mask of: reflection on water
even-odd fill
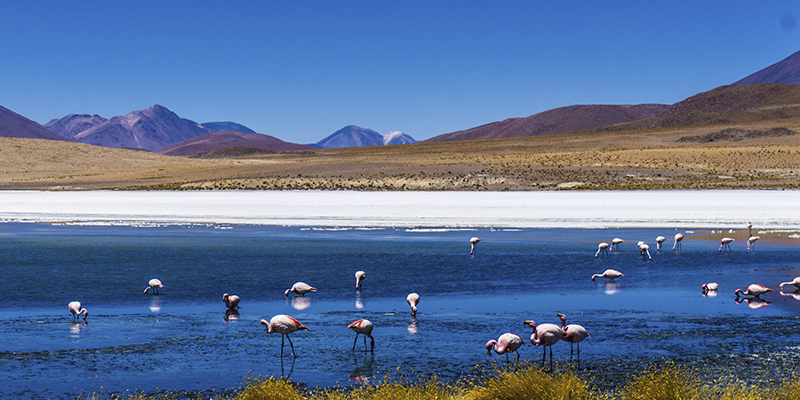
[[[227,322],[232,321],[238,320],[240,316],[240,314],[238,310],[234,309],[227,309],[223,318],[223,321]]]
[[[409,324],[407,328],[408,333],[413,335],[418,333],[418,328],[417,321],[416,317],[412,317]]]
[[[310,297],[301,296],[291,297],[291,306],[296,310],[304,310],[311,306],[312,302]]]
[[[373,375],[373,363],[375,359],[374,352],[364,353],[362,357],[354,352],[352,352],[355,365],[355,369],[350,374],[349,380],[359,384],[368,384],[370,379]]]
[[[782,290],[778,292],[783,296],[788,296],[792,297],[796,300],[800,301],[800,288],[797,289],[791,292],[784,291]]]
[[[744,298],[740,299],[740,298],[735,299],[736,304],[741,304],[742,302],[746,302],[748,306],[752,309],[758,309],[766,306],[772,303],[772,302],[756,297],[751,298],[747,297],[749,298]]]
[[[702,293],[702,296],[707,297],[716,297],[718,294],[718,290],[709,290],[706,292]]]
[[[292,357],[291,365],[290,366],[289,371],[287,374],[285,371],[284,361],[285,357],[280,357],[281,367],[281,377],[288,380],[293,372],[295,364],[297,357]]]
[[[357,296],[355,302],[355,307],[358,309],[363,309],[365,306],[365,304],[361,297],[359,292],[357,290]]]
[[[160,311],[162,307],[162,303],[161,296],[159,295],[155,295],[151,297],[149,308],[151,312],[158,312]]]
[[[621,283],[617,282],[606,282],[604,285],[604,292],[608,295],[612,295],[620,292],[621,290]]]
[[[88,326],[88,322],[84,320],[85,321],[79,322],[71,322],[69,328],[70,333],[71,333],[73,338],[77,338],[82,330],[86,328]]]

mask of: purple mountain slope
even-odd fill
[[[735,85],[748,85],[762,83],[779,83],[800,85],[800,51],[798,51],[783,60],[750,75],[732,84]]]
[[[37,139],[60,140],[70,140],[43,127],[39,124],[9,110],[0,105],[0,137],[33,138]]]
[[[354,125],[349,125],[335,132],[331,135],[313,145],[321,148],[336,148],[349,147],[372,146],[378,146],[384,144],[383,136],[373,130],[361,128]]]
[[[269,135],[254,133],[245,133],[234,131],[215,131],[210,133],[191,138],[165,147],[157,150],[156,152],[161,154],[173,156],[189,156],[209,151],[235,147],[246,148],[254,148],[279,152],[279,151],[300,150],[310,150],[315,148],[310,146],[286,142]]]
[[[72,139],[77,135],[84,131],[89,129],[106,121],[107,119],[98,115],[78,114],[71,114],[59,119],[54,119],[43,126],[49,130],[64,137]]]

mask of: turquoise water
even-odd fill
[[[681,252],[672,252],[670,239],[664,251],[655,252],[655,236],[673,237],[675,230],[639,229],[587,230],[550,229],[490,230],[322,229],[287,227],[189,225],[148,227],[27,224],[0,224],[0,289],[7,304],[0,313],[0,389],[5,398],[73,398],[81,393],[170,390],[225,390],[237,387],[248,376],[287,376],[304,387],[359,384],[390,371],[428,371],[451,380],[475,366],[503,359],[485,354],[484,343],[510,331],[528,340],[531,331],[521,321],[558,322],[556,313],[561,312],[593,334],[581,344],[581,359],[585,362],[783,350],[800,344],[800,300],[777,293],[779,283],[800,275],[799,245],[759,241],[755,252],[747,253],[746,243],[734,242],[732,251],[718,253],[719,241],[699,240],[688,232]],[[291,335],[297,357],[292,357],[288,341],[282,358],[280,334],[269,335],[258,320],[288,313],[310,328]],[[375,353],[351,352],[354,334],[346,325],[362,317],[374,322]],[[777,290],[764,296],[769,303],[736,304],[732,291],[757,282]],[[595,259],[597,242],[625,237],[621,250]],[[318,287],[318,292],[301,297],[283,295],[296,280]],[[77,299],[90,312],[87,321],[74,322],[66,303]],[[226,314],[222,293],[238,294],[242,300],[237,314]],[[627,274],[613,283],[589,278],[611,267]],[[418,314],[413,318],[404,297],[412,291],[421,294]],[[702,296],[699,285],[714,280],[721,285],[717,297]],[[160,279],[165,285],[157,295],[142,293],[151,277]],[[528,345],[520,350],[524,359],[539,360],[543,349]],[[635,244],[640,239],[651,245],[652,260],[642,259]],[[569,345],[560,342],[554,349],[556,359],[569,360]],[[368,272],[361,291],[356,292],[354,274],[358,269]],[[482,237],[475,256],[469,256],[469,237]],[[762,334],[775,327],[781,334]]]

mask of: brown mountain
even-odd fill
[[[605,127],[603,130],[653,129],[671,127],[705,125],[754,121],[793,118],[800,118],[800,86],[789,84],[777,84],[765,83],[751,85],[739,86],[729,85],[716,88],[709,91],[700,93],[675,104],[662,112],[651,117],[638,121]]]
[[[747,85],[763,83],[779,83],[800,85],[800,50],[781,61],[754,73],[732,84],[735,85]]]
[[[254,148],[272,151],[307,150],[314,150],[314,147],[300,144],[285,142],[272,136],[262,134],[254,133],[249,134],[235,131],[216,131],[188,139],[156,150],[157,153],[173,156],[189,156],[209,151],[235,147],[240,148]]]
[[[43,125],[47,129],[64,137],[72,139],[80,133],[108,120],[98,115],[78,114],[71,114],[59,119],[54,119]]]
[[[66,138],[48,130],[39,124],[9,110],[0,105],[0,137],[30,138],[56,140],[70,140]]]
[[[115,116],[74,136],[74,140],[84,143],[107,147],[138,149],[154,151],[161,148],[190,138],[208,133],[208,129],[193,121],[179,117],[178,115],[164,107],[157,104],[147,109],[133,112],[123,116]]]
[[[427,140],[434,142],[461,140],[469,140],[553,135],[571,133],[596,129],[608,125],[623,122],[633,121],[649,117],[662,111],[670,106],[659,104],[642,104],[638,105],[577,105],[558,108],[546,111],[523,118],[512,118],[461,131],[436,136]]]

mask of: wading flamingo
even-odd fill
[[[289,292],[293,292],[298,295],[303,296],[309,292],[315,292],[318,290],[303,282],[296,282],[290,289],[285,290],[285,296],[288,298]]]
[[[573,343],[577,343],[578,351],[578,359],[580,356],[580,349],[579,342],[583,341],[586,338],[591,336],[585,329],[582,325],[573,324],[567,325],[566,323],[567,319],[565,315],[561,313],[556,314],[560,319],[562,323],[561,329],[566,333],[561,339],[565,341],[570,342],[571,348],[571,356],[572,358],[573,347]]]
[[[748,231],[748,236],[752,236],[752,223],[750,222],[749,221],[747,225]]]
[[[736,294],[736,298],[738,299],[740,295],[745,296],[753,296],[760,299],[760,295],[774,290],[759,284],[752,284],[748,286],[746,291],[742,291],[742,289],[736,289],[734,293]]]
[[[725,237],[720,240],[721,244],[719,248],[719,251],[722,252],[723,248],[727,248],[729,251],[731,250],[730,245],[731,242],[735,240],[734,239],[729,237]]]
[[[355,348],[359,334],[365,335],[364,340],[365,352],[366,350],[366,338],[369,337],[371,341],[370,347],[370,351],[374,351],[374,347],[375,343],[374,338],[371,333],[373,329],[373,324],[369,320],[365,319],[359,319],[349,324],[347,327],[351,329],[357,334],[354,340],[353,349],[354,352]]]
[[[236,295],[230,295],[224,292],[223,297],[223,301],[224,301],[227,308],[232,309],[238,308],[238,305],[240,301],[240,297]]]
[[[781,283],[780,286],[781,291],[783,291],[785,285],[792,285],[799,289],[800,289],[800,277],[796,277],[793,281],[785,282]]]
[[[639,242],[637,246],[639,247],[641,251],[641,255],[643,256],[647,255],[648,259],[652,260],[652,258],[649,252],[649,245],[643,242]]]
[[[662,245],[662,243],[667,239],[663,236],[659,236],[655,239],[657,243],[657,251],[661,251]]]
[[[300,321],[290,316],[281,314],[273,317],[269,322],[263,319],[259,322],[267,327],[267,333],[279,333],[282,335],[281,356],[283,355],[284,337],[288,339],[292,350],[292,354],[296,357],[292,341],[288,335],[293,332],[300,330],[308,330],[308,327],[304,326]]]
[[[716,292],[718,289],[718,283],[714,282],[710,282],[710,283],[703,284],[701,287],[703,291],[704,296],[705,295],[710,292]]]
[[[612,281],[616,278],[620,277],[621,276],[625,276],[625,274],[624,274],[619,271],[612,269],[607,269],[601,274],[596,274],[592,275],[592,281],[595,281],[596,276],[597,277],[601,277],[610,279]]]
[[[146,294],[150,289],[153,289],[154,294],[158,295],[158,288],[164,287],[164,286],[159,279],[151,279],[148,284],[148,287],[144,289],[144,293]]]
[[[561,328],[554,324],[546,323],[537,326],[535,322],[531,320],[526,320],[523,324],[533,328],[533,332],[530,338],[531,344],[537,346],[542,345],[544,348],[542,363],[544,366],[545,356],[547,352],[547,347],[550,347],[550,357],[551,369],[552,367],[552,345],[563,339],[565,333]]]
[[[748,239],[748,246],[747,250],[750,251],[752,247],[754,249],[755,242],[761,238],[758,236],[750,236]]]
[[[361,288],[361,283],[366,277],[366,273],[363,271],[357,271],[355,274],[356,284],[355,286],[357,291]]]
[[[412,311],[412,316],[415,316],[417,311],[417,304],[418,304],[420,300],[420,296],[416,293],[410,293],[407,297],[407,302],[410,306]]]
[[[686,236],[682,233],[677,233],[674,238],[674,241],[673,250],[674,252],[677,248],[681,248],[681,242],[684,238]]]
[[[471,247],[470,254],[471,255],[473,255],[474,252],[477,244],[481,241],[481,239],[477,237],[472,237],[470,240]]]
[[[84,321],[88,315],[88,310],[84,308],[81,307],[81,303],[77,301],[73,301],[68,304],[68,308],[70,312],[71,312],[73,316],[73,320],[77,320],[80,315],[83,314]]]
[[[608,255],[608,250],[610,246],[608,243],[603,242],[598,244],[598,250],[595,255],[595,258],[597,258],[602,251],[603,255]]]
[[[492,348],[498,354],[506,354],[506,359],[508,363],[508,353],[515,353],[516,360],[518,363],[520,355],[517,351],[525,342],[517,335],[512,333],[504,333],[496,340],[491,340],[487,342],[485,346],[488,355],[491,355]]]
[[[620,244],[624,242],[624,240],[620,238],[616,238],[612,239],[612,245],[610,251],[612,251],[616,248],[618,251],[620,248]]]

